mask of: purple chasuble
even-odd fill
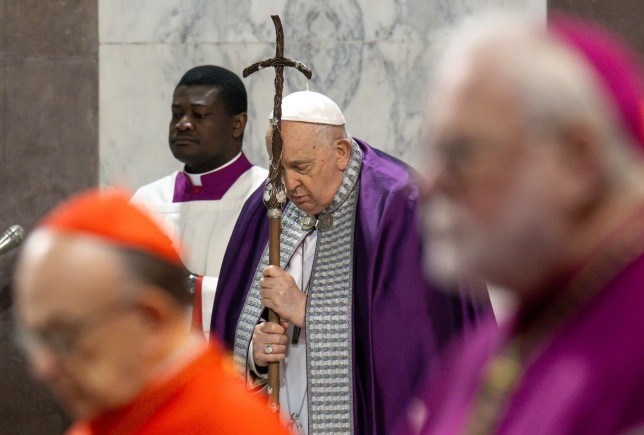
[[[252,167],[252,165],[243,153],[234,162],[223,168],[201,176],[202,186],[194,186],[188,176],[183,172],[178,173],[176,179],[173,199],[173,203],[194,201],[211,200],[220,200],[233,184],[237,181],[240,176]]]
[[[609,279],[591,299],[582,306],[550,336],[546,336],[526,363],[521,377],[497,416],[495,434],[504,435],[516,434],[599,435],[644,432],[629,432],[636,427],[644,431],[644,346],[637,341],[644,330],[644,252],[638,255],[626,265],[608,275]],[[484,368],[516,335],[515,326],[520,315],[503,328],[482,327],[465,340],[465,346],[457,352],[452,352],[441,361],[441,375],[432,381],[410,408],[410,420],[397,433],[413,433],[450,435],[465,433],[473,413],[475,400],[483,381]],[[618,264],[624,252],[608,258],[607,265]],[[600,269],[594,268],[594,276],[605,276]],[[415,427],[419,422],[423,428]]]
[[[419,230],[420,206],[419,189],[405,164],[355,138],[363,154],[363,159],[353,247],[354,251],[352,319],[353,327],[353,374],[354,426],[356,434],[390,434],[407,407],[408,400],[435,360],[437,349],[445,343],[455,331],[478,322],[483,313],[489,312],[489,302],[483,306],[471,304],[470,289],[466,284],[452,293],[440,292],[426,281],[422,268],[422,242]],[[238,319],[254,274],[268,239],[268,222],[262,196],[265,187],[261,186],[246,202],[234,229],[222,266],[213,310],[211,330],[232,348]]]

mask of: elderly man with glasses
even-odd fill
[[[265,402],[245,391],[243,384],[233,373],[230,358],[185,327],[185,312],[192,298],[187,289],[188,273],[170,240],[151,217],[137,207],[128,203],[129,196],[117,191],[101,192],[94,191],[82,194],[65,203],[48,215],[30,236],[21,254],[16,273],[15,315],[18,341],[26,353],[33,374],[49,386],[76,421],[69,434],[142,434],[285,433],[276,415],[271,414]]]

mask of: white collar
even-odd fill
[[[243,152],[239,152],[235,157],[223,165],[210,171],[202,173],[196,174],[189,173],[184,170],[184,172],[190,179],[193,186],[202,186],[201,177],[205,175],[213,173],[221,170],[231,165],[238,160],[241,156]]]

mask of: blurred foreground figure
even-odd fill
[[[145,434],[284,433],[276,415],[271,414],[265,402],[247,393],[243,384],[233,373],[231,361],[215,347],[187,330],[184,313],[192,298],[187,289],[187,272],[170,240],[146,214],[128,202],[128,195],[114,191],[101,193],[94,191],[77,196],[49,214],[27,241],[17,267],[15,313],[18,325],[17,338],[27,354],[34,375],[50,386],[77,422],[70,430],[70,434]]]
[[[430,264],[448,280],[451,275],[479,277],[513,290],[521,304],[514,319],[497,331],[494,327],[477,331],[465,347],[465,353],[447,359],[440,379],[411,407],[408,431],[440,434],[611,434],[628,432],[644,423],[644,347],[637,341],[644,328],[644,202],[641,153],[644,148],[642,129],[640,73],[632,54],[603,31],[591,25],[564,18],[551,20],[547,30],[542,23],[496,17],[485,23],[470,22],[453,40],[437,74],[428,114],[429,149],[427,158],[430,180],[426,214],[430,239]]]

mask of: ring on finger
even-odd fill
[[[267,354],[271,354],[273,352],[273,348],[271,344],[266,344],[264,348],[264,352]]]

